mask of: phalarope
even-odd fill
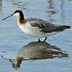
[[[47,37],[58,33],[64,30],[65,29],[67,29],[71,27],[69,26],[61,25],[53,24],[47,21],[41,19],[33,18],[25,19],[22,11],[20,10],[16,10],[13,12],[14,13],[9,16],[3,19],[4,20],[7,18],[12,17],[10,16],[16,15],[18,20],[18,25],[23,32],[32,37],[37,38],[38,38],[38,42],[40,42],[40,38],[44,38],[45,37],[44,41],[46,41]]]

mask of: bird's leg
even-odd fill
[[[44,42],[47,40],[47,37],[45,37]]]
[[[38,42],[40,42],[40,39],[38,39]]]

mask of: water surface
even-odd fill
[[[25,18],[31,17],[35,18],[39,18],[45,20],[46,20],[52,23],[62,25],[67,25],[72,26],[72,1],[70,0],[23,0],[0,0],[0,71],[3,72],[14,72],[16,71],[21,72],[25,71],[26,72],[45,72],[43,71],[48,72],[71,72],[72,70],[72,28],[66,30],[56,35],[49,37],[48,38],[46,42],[37,43],[37,39],[31,37],[23,33],[19,28],[17,24],[17,18],[14,16],[10,18],[3,21],[2,19],[7,16],[8,16],[13,13],[13,11],[17,9],[21,9],[23,11]]]

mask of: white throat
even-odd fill
[[[17,13],[13,14],[18,17],[19,15],[19,13]]]

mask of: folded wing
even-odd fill
[[[70,26],[58,25],[50,23],[50,22],[39,19],[32,19],[31,17],[30,22],[32,27],[37,27],[41,29],[41,32],[47,33],[59,31],[63,31],[65,29],[70,28]]]

